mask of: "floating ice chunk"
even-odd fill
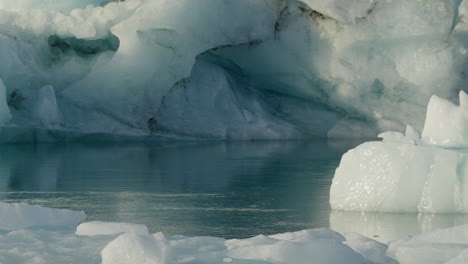
[[[302,264],[311,263],[364,263],[365,261],[363,257],[352,250],[347,246],[343,244],[344,238],[340,235],[330,230],[323,229],[303,231],[296,233],[290,233],[273,236],[258,236],[253,238],[240,240],[229,240],[225,242],[228,250],[228,256],[233,259],[254,260],[260,261],[265,260],[275,263]]]
[[[115,234],[131,232],[140,235],[149,235],[148,229],[145,225],[128,223],[112,222],[105,222],[96,221],[92,222],[88,222],[80,224],[77,228],[76,233],[78,235],[90,236],[101,235],[111,235]]]
[[[11,117],[11,114],[7,103],[6,94],[6,88],[1,78],[0,81],[0,124],[4,124],[10,121]]]
[[[468,186],[466,179],[468,175],[468,153],[422,145],[416,145],[398,142],[383,142],[367,142],[343,155],[340,165],[336,171],[330,191],[330,201],[332,208],[346,210],[390,212],[434,212],[443,213],[468,212],[468,205],[466,197],[468,196]]]
[[[85,219],[85,213],[81,211],[75,211],[60,209],[45,208],[37,205],[19,204],[0,203],[0,230],[16,230],[34,227],[48,226],[63,227],[74,227],[76,226]]]
[[[467,95],[461,91],[460,96],[461,108],[446,100],[435,96],[430,99],[421,142],[419,138],[419,134],[414,128],[407,126],[406,135],[396,132],[386,132],[380,135],[385,141],[365,143],[343,155],[340,165],[336,171],[330,191],[330,202],[333,209],[387,212],[468,212],[468,152],[464,150],[449,150],[440,147],[464,147],[468,145],[468,128]],[[430,145],[424,145],[427,141]]]
[[[153,263],[157,264],[174,263],[198,263],[215,264],[227,262],[260,264],[272,263],[304,264],[313,262],[323,264],[330,263],[374,263],[366,259],[372,259],[370,254],[368,258],[363,257],[366,253],[362,249],[363,255],[359,254],[343,243],[345,239],[338,233],[325,229],[317,229],[315,230],[306,230],[294,233],[288,233],[271,236],[258,236],[248,239],[239,239],[225,240],[220,238],[204,237],[166,237],[160,233],[150,236],[139,236],[133,233],[127,233],[120,236],[110,243],[102,252],[103,263]],[[373,258],[378,258],[376,253]]]
[[[438,145],[448,147],[459,147],[468,146],[468,119],[467,96],[462,90],[460,93],[460,107],[444,99],[437,96],[432,96],[427,109],[425,124],[422,134],[422,140],[430,144]]]
[[[159,233],[152,236],[147,235],[145,236],[138,235],[134,233],[126,233],[121,235],[106,246],[101,253],[103,264],[130,264],[135,263],[150,264],[162,264],[169,263],[167,259],[169,252],[169,245],[167,240],[163,234]]]
[[[351,248],[365,257],[369,260],[375,263],[384,264],[398,264],[398,262],[391,258],[385,255],[388,247],[388,246],[384,244],[378,242],[374,240],[363,236],[357,233],[345,233],[346,240],[346,244],[351,247]]]

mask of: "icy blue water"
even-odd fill
[[[10,145],[0,146],[0,200],[6,202],[23,202],[45,206],[85,211],[89,220],[136,222],[146,224],[152,232],[162,231],[168,235],[181,234],[190,236],[245,237],[261,234],[271,234],[310,228],[328,227],[341,232],[356,231],[384,241],[407,235],[468,222],[463,215],[374,214],[370,213],[331,212],[328,200],[331,181],[342,154],[360,142],[333,141],[327,142],[320,141],[291,142],[206,142],[106,144]]]
[[[168,234],[207,235],[226,237],[241,237],[328,226],[329,216],[328,192],[331,180],[342,153],[348,148],[349,144],[341,142],[331,145],[326,142],[287,142],[279,143],[257,142],[187,142],[181,143],[77,145],[6,145],[0,147],[0,199],[7,202],[24,202],[52,207],[85,210],[89,220],[122,221],[145,223],[153,232],[162,231]]]

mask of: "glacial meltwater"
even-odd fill
[[[243,238],[260,234],[266,235],[312,228],[328,227],[340,232],[358,232],[381,241],[396,239],[407,235],[468,222],[468,218],[461,214],[396,214],[331,211],[329,203],[329,192],[332,179],[343,153],[361,143],[348,141],[224,142],[196,142],[70,144],[0,145],[0,202],[22,202],[50,207],[85,211],[88,221],[98,220],[140,223],[147,225],[151,232],[163,232],[168,235],[211,236],[230,238]]]

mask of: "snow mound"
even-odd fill
[[[78,235],[88,236],[103,235],[111,235],[130,232],[134,233],[138,235],[148,235],[149,231],[145,225],[128,223],[114,222],[106,222],[95,221],[91,222],[81,223],[77,228],[76,233]]]
[[[418,131],[408,125],[405,135],[398,132],[386,132],[380,135],[382,142],[367,142],[348,152],[343,156],[340,165],[336,171],[330,191],[330,202],[333,209],[348,210],[388,212],[424,212],[441,213],[468,212],[468,151],[462,149],[468,145],[468,110],[466,106],[467,94],[460,92],[460,107],[434,95],[429,103],[424,130],[420,139]],[[446,146],[455,147],[455,149],[441,148]]]
[[[17,230],[35,227],[67,227],[74,228],[86,218],[85,213],[81,211],[74,211],[62,209],[55,209],[40,207],[42,206],[23,204],[16,204],[0,203],[0,230]]]

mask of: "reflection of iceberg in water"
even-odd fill
[[[441,214],[419,213],[394,213],[366,212],[346,211],[332,210],[330,214],[330,228],[341,233],[354,232],[358,233],[384,243],[394,240],[400,239],[409,235],[414,235],[425,232],[429,232],[445,228],[461,225],[468,222],[468,214]]]

